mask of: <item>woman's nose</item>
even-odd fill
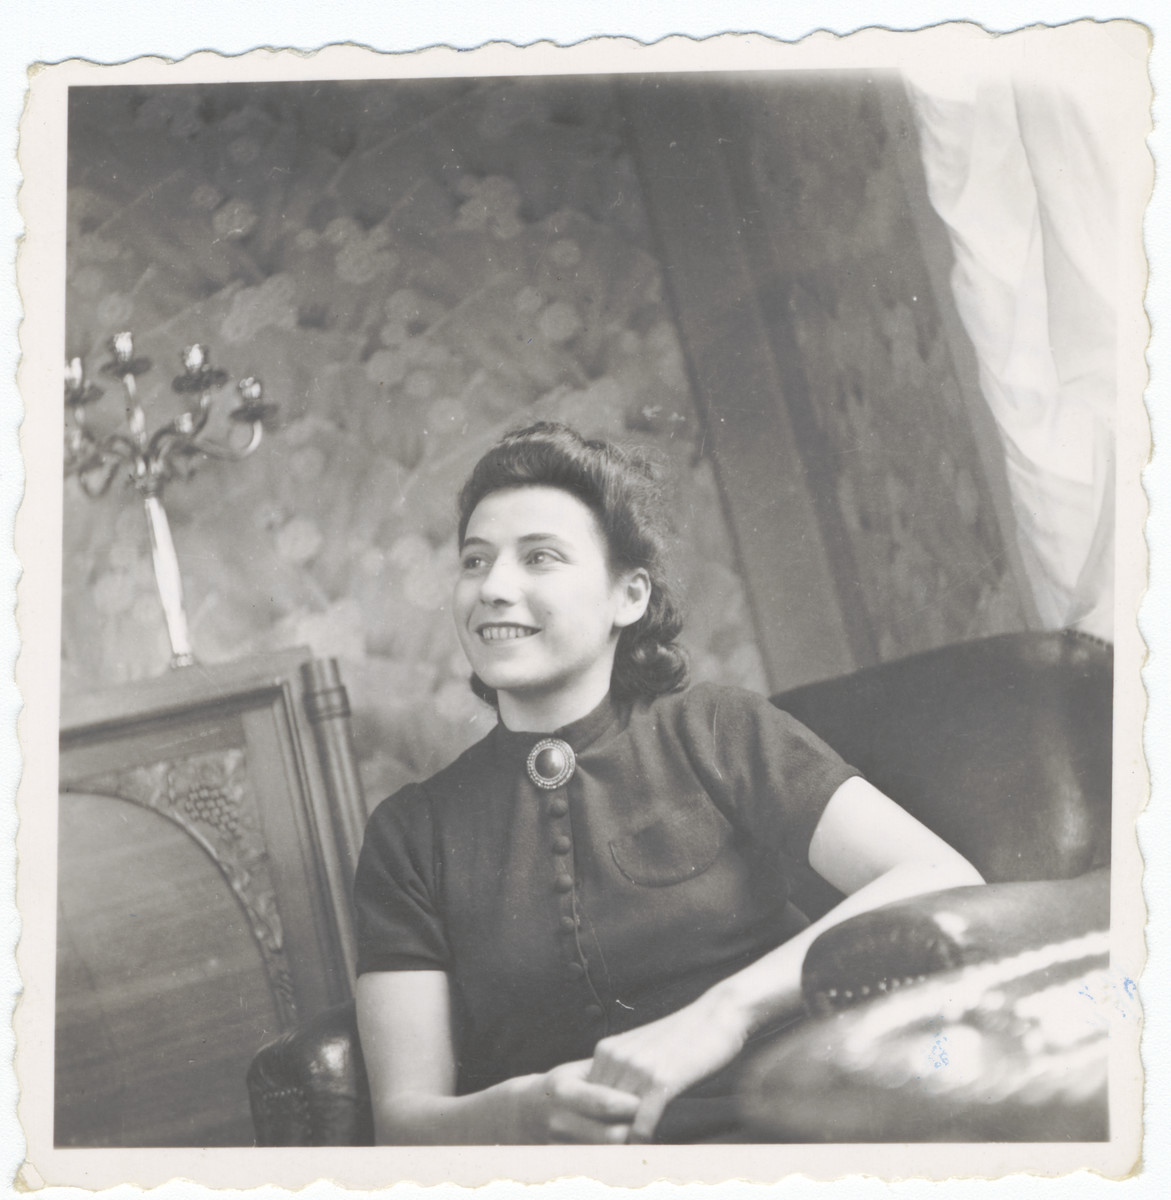
[[[491,604],[500,604],[512,602],[518,598],[519,588],[519,581],[516,564],[511,563],[502,557],[498,557],[483,577],[481,584],[480,597],[483,602]]]

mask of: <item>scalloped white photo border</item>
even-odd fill
[[[148,57],[110,68],[72,60],[36,73],[21,128],[21,213],[28,230],[17,269],[25,311],[19,384],[26,414],[20,440],[26,470],[24,503],[17,519],[16,547],[24,572],[18,595],[22,651],[16,674],[23,701],[17,895],[22,931],[17,960],[25,989],[16,1016],[20,1116],[29,1145],[20,1187],[65,1184],[97,1189],[128,1183],[149,1188],[179,1177],[213,1187],[304,1186],[319,1178],[366,1190],[402,1181],[475,1185],[503,1179],[533,1183],[574,1176],[625,1186],[671,1181],[778,1180],[794,1174],[827,1180],[858,1173],[888,1178],[995,1177],[1022,1170],[1044,1175],[1087,1168],[1113,1177],[1128,1174],[1139,1157],[1141,1097],[1137,1028],[1119,1026],[1111,1065],[1111,1141],[1077,1145],[893,1145],[628,1147],[301,1148],[276,1150],[62,1150],[52,1147],[52,1019],[56,844],[52,797],[56,795],[61,526],[61,447],[60,360],[64,337],[65,96],[70,84],[107,84],[609,72],[800,70],[828,67],[896,67],[910,55],[951,55],[968,70],[981,55],[1028,54],[1030,70],[1064,72],[1070,55],[1091,50],[1123,90],[1147,87],[1145,34],[1133,25],[1080,24],[991,37],[971,25],[948,25],[909,34],[872,28],[842,39],[820,33],[793,45],[748,34],[701,41],[677,38],[646,46],[627,39],[600,39],[574,47],[491,45],[469,53],[443,48],[384,56],[355,46],[331,46],[311,55],[264,50],[233,58],[203,52],[174,63]],[[1114,865],[1112,968],[1121,977],[1140,978],[1145,957],[1142,864],[1134,825],[1148,792],[1141,737],[1145,698],[1139,673],[1145,653],[1136,618],[1146,584],[1145,497],[1139,478],[1149,452],[1148,419],[1142,400],[1146,379],[1145,263],[1140,224],[1136,222],[1120,321]],[[1145,103],[1139,103],[1136,148],[1124,184],[1144,204],[1154,171],[1142,141]]]

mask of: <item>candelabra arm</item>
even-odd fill
[[[66,444],[66,454],[64,468],[65,476],[75,474],[79,475],[104,462],[106,457],[101,448],[87,432],[84,431]]]
[[[195,661],[190,641],[184,604],[182,581],[168,519],[160,497],[156,494],[144,495],[144,505],[149,526],[153,564],[157,586],[162,604],[172,651],[171,667],[191,666]]]
[[[140,449],[134,441],[118,432],[107,435],[101,442],[96,443],[103,454],[113,453],[122,460],[131,463],[136,461],[140,456]]]
[[[157,430],[150,438],[145,455],[149,460],[162,462],[168,458],[174,446],[193,443],[208,421],[208,409],[199,409],[188,417],[169,422]],[[189,418],[190,424],[184,423]]]
[[[115,477],[120,460],[96,454],[75,468],[79,485],[86,496],[91,499],[99,499],[107,493]]]
[[[209,439],[193,441],[195,448],[210,457],[222,460],[239,461],[251,455],[260,444],[263,434],[263,424],[256,420],[250,424],[249,442],[240,446],[233,446],[227,443]]]
[[[98,442],[83,425],[80,430],[80,438],[73,447],[67,447],[65,472],[76,476],[84,493],[92,499],[100,498],[109,490],[120,464],[128,464],[132,467],[131,477],[137,481],[139,474],[138,466],[140,458],[137,449],[129,439],[117,434],[108,435]]]

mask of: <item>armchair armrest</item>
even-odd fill
[[[266,1044],[255,1056],[246,1075],[257,1144],[263,1146],[327,1145],[369,1145],[373,1143],[373,1122],[367,1077],[358,1036],[355,1006],[352,1001],[326,1010],[313,1019]]]
[[[902,901],[850,919],[824,933],[808,950],[803,975],[803,993],[809,1017],[762,1047],[746,1073],[739,1113],[751,1141],[1093,1141],[1107,1137],[1106,1075],[1109,1034],[1091,1000],[1108,992],[1109,874],[1097,870],[1078,879],[954,889]]]
[[[1056,943],[1109,927],[1109,869],[1099,869],[1072,880],[1016,882],[949,889],[904,900],[861,914],[825,931],[808,950],[803,969],[803,997],[808,1014],[823,1015],[917,982],[930,975]]]

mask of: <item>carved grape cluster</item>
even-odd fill
[[[226,835],[235,836],[239,828],[239,813],[231,797],[222,786],[205,782],[193,783],[182,801],[183,810],[189,818],[206,824]]]

